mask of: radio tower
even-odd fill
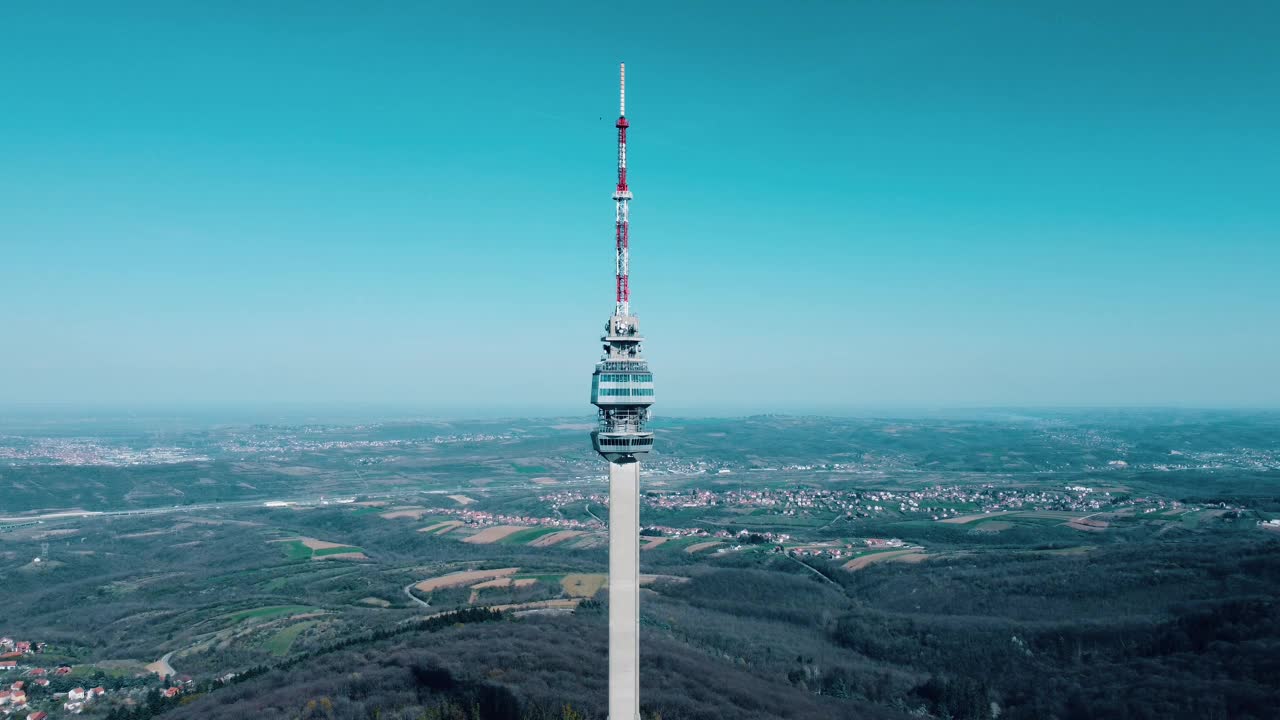
[[[645,431],[649,406],[654,402],[653,377],[641,353],[641,338],[636,317],[631,314],[629,302],[629,230],[628,206],[632,196],[626,180],[626,141],[629,124],[625,116],[625,63],[620,70],[620,115],[616,123],[618,131],[618,181],[613,197],[616,204],[616,303],[602,338],[604,354],[592,376],[591,403],[598,408],[599,428],[591,433],[593,448],[609,462],[609,720],[639,720],[639,597],[638,588],[639,546],[639,455],[652,449],[654,433]]]

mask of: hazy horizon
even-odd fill
[[[17,403],[8,405],[0,427],[30,428],[26,423],[76,423],[173,421],[207,426],[265,423],[308,424],[373,424],[561,420],[595,421],[594,409],[560,408],[439,408],[387,405],[281,403],[265,405],[231,404],[174,405],[66,404]],[[716,411],[692,408],[676,408],[653,414],[656,423],[729,419],[756,416],[823,418],[926,420],[1014,420],[1024,415],[1026,419],[1118,414],[1136,417],[1147,415],[1197,416],[1202,415],[1271,415],[1280,413],[1280,407],[1120,406],[961,406],[917,406],[773,408],[733,408]]]

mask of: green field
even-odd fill
[[[536,474],[543,475],[547,474],[551,471],[544,466],[536,465],[525,465],[513,464],[513,467],[516,472],[522,474]]]
[[[320,608],[301,605],[288,605],[284,606],[270,606],[243,610],[223,616],[233,622],[239,622],[251,619],[269,619],[311,612],[319,612]]]
[[[652,550],[646,551],[646,553],[681,550],[690,545],[703,542],[707,542],[718,539],[709,537],[691,536],[693,537],[673,538],[668,540]]]
[[[362,548],[354,546],[341,546],[339,547],[325,548],[313,551],[313,555],[317,557],[329,555],[360,552],[364,552]]]
[[[766,515],[753,515],[736,518],[725,524],[736,526],[740,525],[748,528],[755,527],[819,527],[832,521],[837,515],[833,513],[824,513],[817,516],[790,516],[774,514]]]
[[[288,560],[306,560],[312,558],[312,550],[301,541],[295,540],[280,544],[284,551]]]
[[[264,648],[277,657],[287,655],[293,643],[300,634],[311,627],[317,625],[320,621],[305,621],[288,626],[276,633],[264,643]]]
[[[362,548],[351,546],[343,546],[313,550],[300,540],[293,540],[279,544],[284,548],[286,559],[292,561],[309,560],[315,557],[337,554],[357,552],[363,552]]]
[[[518,574],[511,576],[515,579],[534,579],[544,583],[555,585],[559,585],[565,574]]]

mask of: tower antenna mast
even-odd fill
[[[630,297],[629,278],[629,202],[633,197],[627,182],[626,148],[628,123],[625,113],[625,62],[620,67],[620,115],[615,125],[618,132],[618,154],[617,183],[613,198],[616,204],[615,234],[616,238],[616,300],[615,315],[630,316],[629,301]]]

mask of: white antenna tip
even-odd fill
[[[625,63],[620,63],[620,116],[625,116]]]

